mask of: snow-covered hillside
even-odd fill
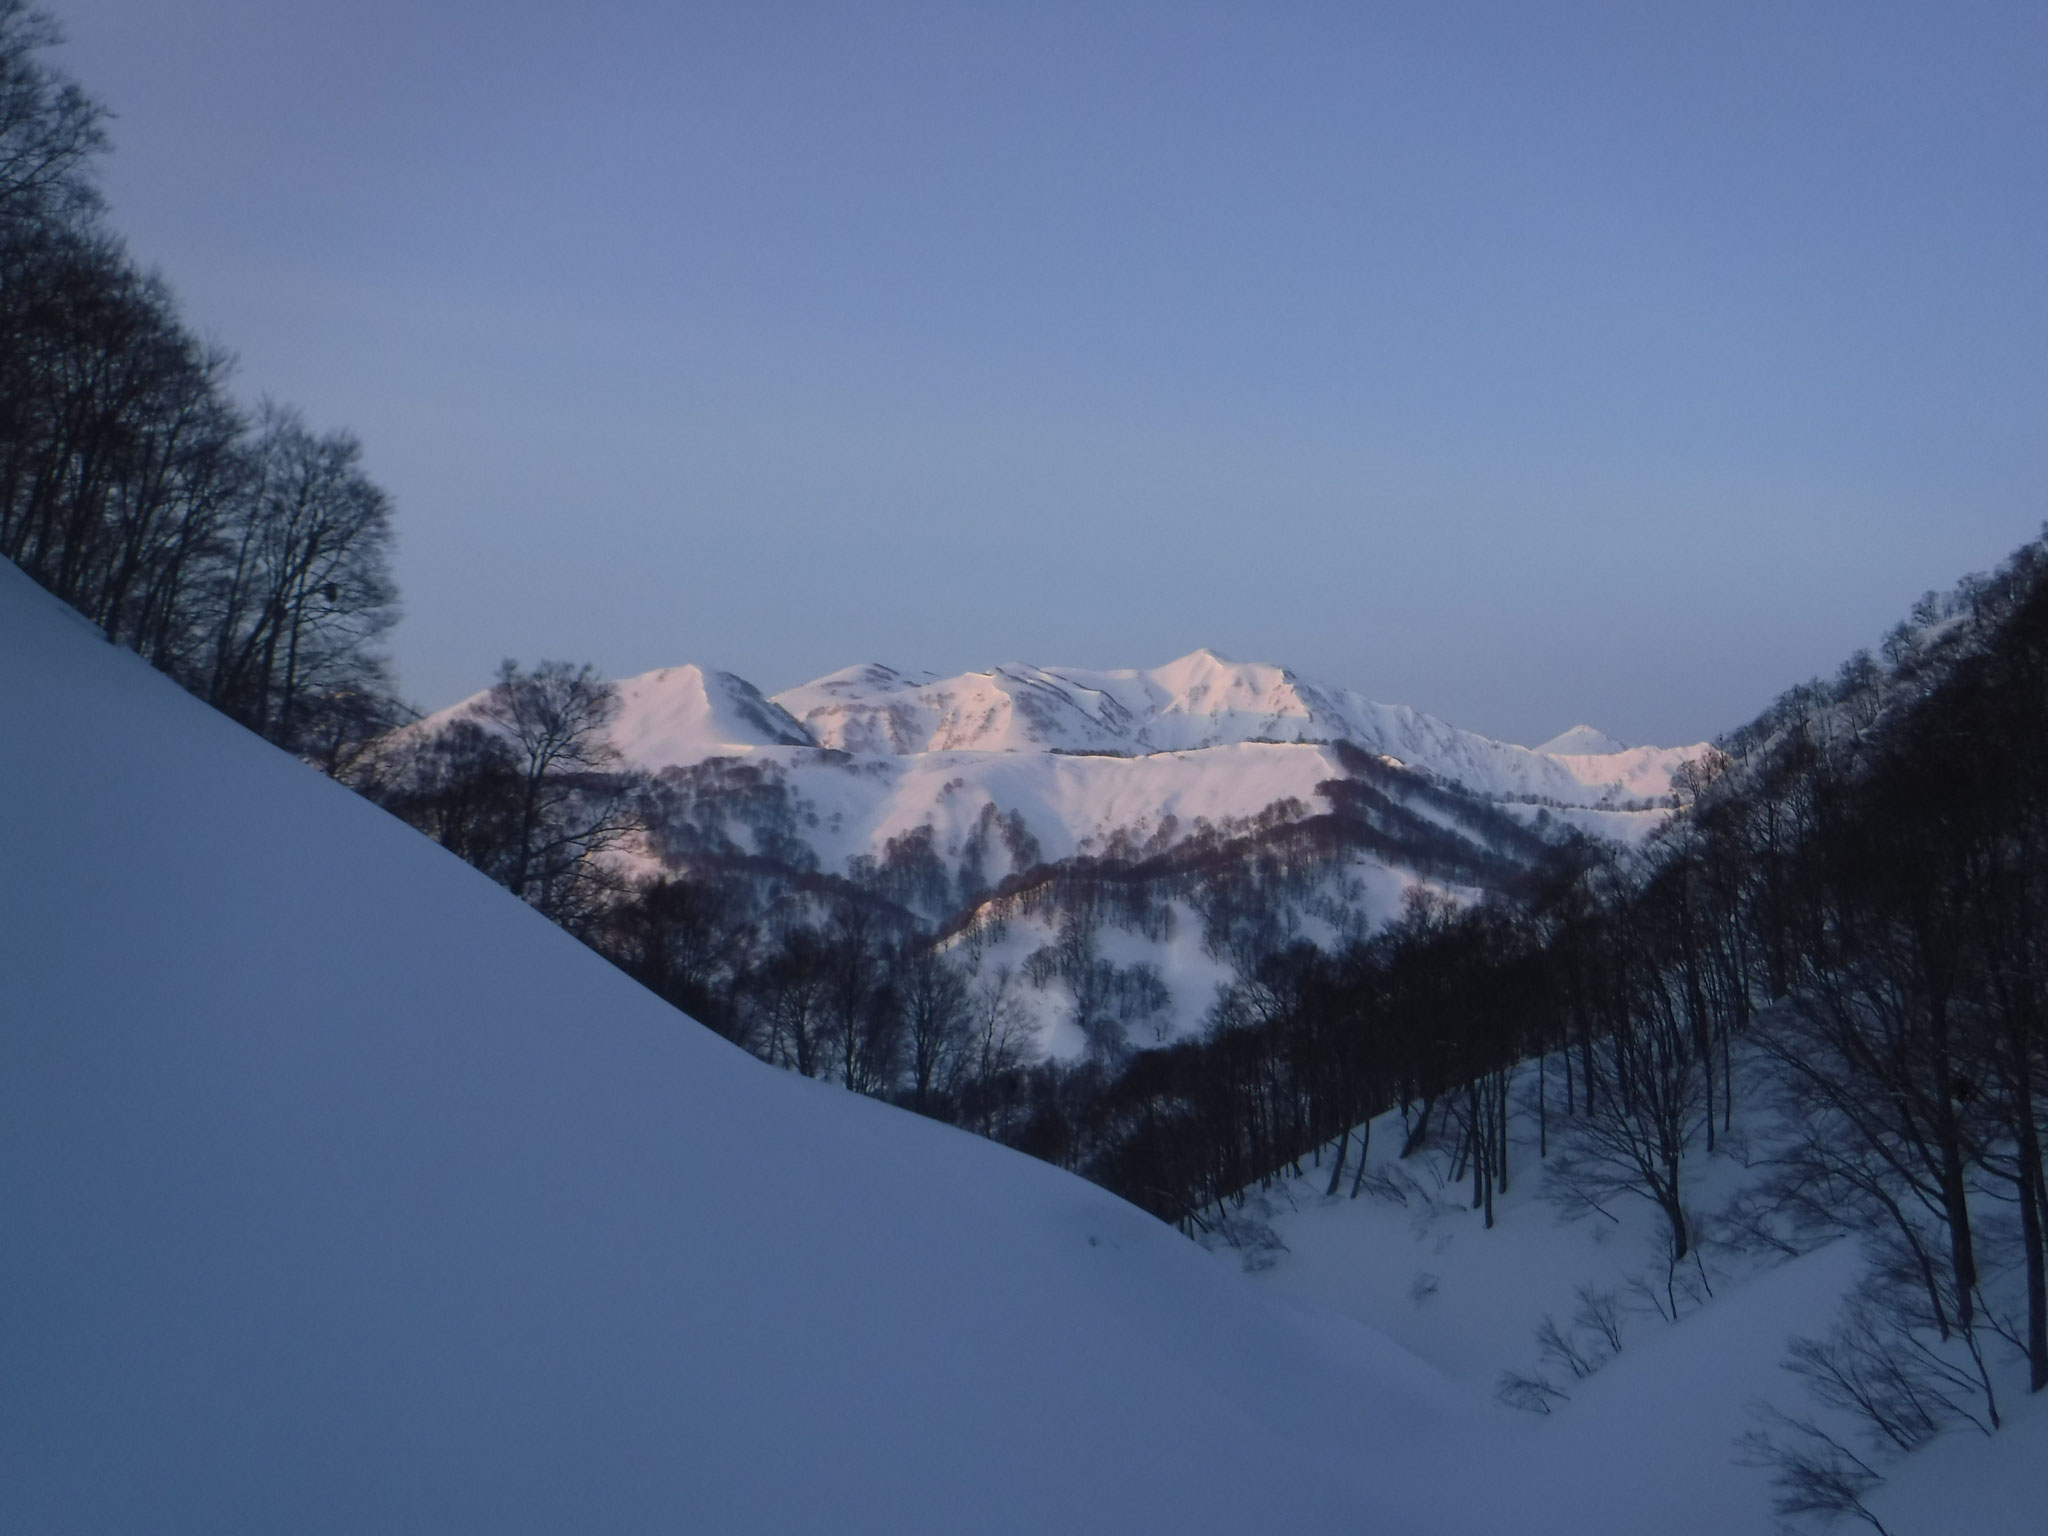
[[[673,1012],[512,898],[404,826],[207,710],[0,566],[0,707],[34,732],[0,763],[9,877],[0,893],[0,1529],[24,1532],[479,1532],[1436,1531],[1424,1484],[1409,1469],[1472,1411],[1440,1375],[1363,1327],[1266,1297],[1169,1230],[1081,1181],[972,1137],[760,1065]]]
[[[1250,817],[1279,801],[1314,802],[1319,784],[1343,772],[1326,747],[1308,744],[1244,743],[1198,751],[1129,758],[960,751],[865,757],[807,751],[762,751],[750,761],[775,764],[807,806],[804,836],[826,869],[843,870],[853,857],[881,852],[891,840],[929,825],[936,845],[955,861],[988,804],[1021,817],[1042,858],[1056,860],[1102,850],[1120,830],[1142,845],[1164,826],[1168,843],[1200,822]]]

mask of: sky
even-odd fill
[[[71,38],[57,59],[117,113],[103,184],[133,250],[168,276],[192,325],[238,352],[243,395],[274,395],[364,439],[368,469],[396,498],[406,615],[393,645],[407,695],[431,709],[482,687],[500,657],[587,659],[614,676],[690,661],[734,670],[771,692],[862,660],[947,673],[1004,662],[1149,667],[1203,645],[1528,743],[1585,720],[1629,741],[1688,742],[1726,729],[1887,630],[1922,592],[1994,564],[2048,519],[2048,11],[2036,4],[1070,4],[447,0],[50,0]]]

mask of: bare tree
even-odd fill
[[[59,72],[46,65],[36,55],[62,41],[61,30],[49,14],[21,0],[0,0],[0,220],[68,220],[97,209],[100,200],[87,175],[91,159],[106,148],[105,109]]]
[[[209,700],[270,739],[296,748],[316,697],[336,692],[388,692],[388,671],[374,644],[397,620],[396,589],[389,568],[391,522],[389,498],[360,471],[361,443],[350,433],[313,434],[297,411],[267,402],[261,411],[246,489],[226,527],[227,556],[218,584]]]
[[[745,1005],[754,1022],[751,1028],[762,1052],[769,1061],[808,1077],[821,1076],[828,1068],[828,1020],[832,970],[828,948],[813,929],[800,925],[791,928],[751,975]]]
[[[501,734],[510,750],[518,787],[506,883],[513,893],[558,917],[571,916],[603,875],[599,856],[618,846],[638,828],[630,801],[615,772],[620,761],[607,733],[619,707],[616,689],[588,666],[545,660],[528,673],[509,658],[500,667],[498,679],[475,709],[477,720]]]
[[[1006,964],[979,979],[971,990],[969,1039],[960,1061],[961,1090],[968,1118],[982,1135],[1000,1140],[1009,1128],[1009,1117],[1016,1098],[1016,1078],[1032,1054],[1032,1032],[1029,1019],[1013,985],[1015,975]]]
[[[505,738],[472,719],[457,719],[437,729],[416,728],[389,733],[348,768],[347,783],[499,883],[509,884],[517,841],[523,786],[518,764]]]
[[[966,977],[946,955],[922,943],[914,947],[898,965],[897,990],[910,1061],[912,1108],[921,1114],[933,1111],[937,1094],[969,1040],[969,995]]]
[[[637,887],[628,897],[610,905],[601,928],[591,938],[596,947],[644,985],[711,1028],[750,1049],[757,1047],[747,1026],[751,1016],[735,1006],[736,986],[756,936],[750,915],[725,882],[664,875]]]
[[[1568,1214],[1594,1212],[1612,1216],[1605,1207],[1622,1196],[1649,1200],[1665,1219],[1669,1261],[1673,1269],[1692,1253],[1693,1239],[1685,1204],[1687,1153],[1709,1120],[1707,1080],[1711,1067],[1684,1003],[1683,981],[1653,948],[1653,934],[1625,919],[1608,928],[1606,962],[1616,976],[1603,1031],[1581,1046],[1588,1069],[1586,1102],[1552,1161],[1552,1189]]]

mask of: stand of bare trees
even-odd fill
[[[388,498],[361,473],[360,447],[348,433],[316,434],[291,409],[267,404],[251,416],[229,397],[230,358],[188,331],[163,280],[140,269],[104,223],[91,169],[105,146],[102,108],[44,61],[56,26],[22,0],[0,0],[0,478],[0,553],[124,644],[251,729],[334,772],[401,715],[378,642],[397,617]]]

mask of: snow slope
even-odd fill
[[[991,1144],[761,1065],[691,1024],[425,839],[217,717],[0,566],[0,718],[35,724],[0,754],[0,805],[9,875],[0,891],[0,1530],[31,1532],[357,1532],[1452,1531],[1421,1472],[1468,1436],[1473,1408],[1445,1378],[1366,1327],[1259,1292],[1228,1267],[1105,1193]]]
[[[1343,772],[1326,747],[1302,744],[1245,743],[1186,753],[1161,753],[1135,758],[952,751],[850,760],[807,751],[763,753],[782,765],[795,789],[821,816],[820,826],[806,835],[827,868],[843,869],[848,858],[881,850],[889,839],[930,824],[939,849],[956,851],[987,803],[1021,815],[1049,860],[1095,850],[1120,828],[1144,837],[1170,818],[1186,831],[1199,819],[1247,818],[1284,799],[1315,802],[1317,785]]]
[[[1547,1201],[1531,1123],[1519,1120],[1515,1176],[1490,1232],[1466,1199],[1470,1185],[1448,1183],[1448,1152],[1399,1161],[1402,1125],[1395,1113],[1374,1126],[1373,1163],[1395,1173],[1403,1199],[1380,1195],[1326,1198],[1314,1175],[1280,1186],[1263,1203],[1277,1240],[1259,1277],[1274,1289],[1358,1317],[1439,1366],[1476,1394],[1492,1394],[1503,1371],[1544,1372],[1571,1395],[1545,1419],[1519,1413],[1522,1433],[1503,1431],[1493,1470],[1503,1484],[1546,1487],[1543,1517],[1561,1531],[1653,1530],[1659,1536],[1763,1536],[1774,1529],[1766,1474],[1739,1464],[1738,1436],[1755,1426],[1747,1405],[1767,1394],[1798,1403],[1778,1365],[1794,1332],[1822,1333],[1854,1273],[1852,1246],[1844,1244],[1767,1273],[1715,1274],[1717,1297],[1684,1303],[1684,1319],[1671,1327],[1628,1289],[1631,1278],[1662,1279],[1659,1227],[1650,1209],[1619,1203],[1615,1220],[1563,1221]],[[1583,1382],[1540,1359],[1533,1335],[1547,1314],[1569,1326],[1583,1283],[1615,1294],[1623,1309],[1624,1349]],[[1537,1461],[1579,1469],[1550,1485]]]

